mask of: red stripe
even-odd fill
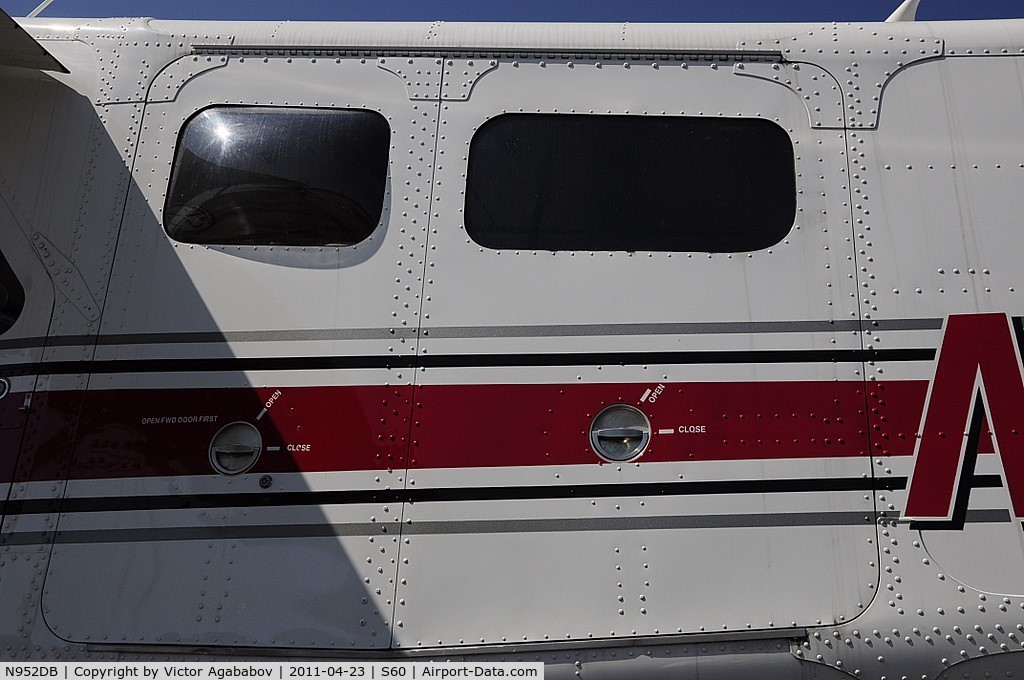
[[[77,445],[72,478],[89,478],[212,474],[208,453],[211,440],[222,427],[237,420],[254,424],[263,436],[263,452],[252,472],[331,471],[405,469],[411,387],[362,386],[358,387],[312,387],[290,388],[99,391],[88,394],[81,436]],[[302,452],[289,452],[289,446],[302,448]]]
[[[0,481],[7,482],[13,478],[19,448],[22,436],[22,429],[2,429],[0,432]]]
[[[34,394],[25,427],[20,449],[17,453],[13,477],[7,477],[2,481],[25,481],[62,480],[68,477],[84,393],[80,392],[67,391],[63,392],[43,392]]]
[[[0,430],[15,429],[20,429],[25,425],[26,415],[21,408],[24,403],[25,393],[11,393],[0,399]]]
[[[264,450],[252,473],[343,471],[404,469],[407,448],[412,447],[412,468],[508,467],[602,463],[589,446],[590,419],[604,406],[614,403],[635,404],[649,416],[654,431],[672,430],[672,435],[656,434],[639,462],[798,459],[912,454],[927,387],[926,381],[896,381],[865,384],[851,381],[731,383],[667,383],[655,400],[639,401],[646,389],[656,390],[657,384],[485,385],[437,385],[412,387],[284,387],[262,418],[257,420],[276,389],[99,390],[87,394],[76,438],[74,426],[82,393],[38,394],[16,480],[61,479],[68,471],[71,442],[75,440],[72,479],[213,474],[207,458],[211,439],[221,427],[236,420],[254,423],[263,435]],[[704,433],[681,433],[679,427],[704,426]],[[985,439],[982,451],[991,451],[991,442]],[[159,422],[161,418],[196,422]]]
[[[599,463],[599,458],[590,450],[588,431],[592,419],[604,406],[616,403],[635,404],[649,416],[653,431],[672,430],[672,435],[656,435],[640,460],[645,462],[703,460],[742,460],[866,455],[868,450],[863,383],[846,382],[763,382],[755,383],[666,383],[656,401],[639,401],[646,389],[657,390],[658,384],[431,386],[418,389],[413,438],[412,466],[421,468],[488,467]],[[681,433],[679,428],[690,429],[704,427],[704,433]]]

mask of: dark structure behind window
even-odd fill
[[[758,119],[653,116],[593,115],[506,114],[483,124],[472,139],[469,155],[465,219],[467,232],[474,241],[488,248],[555,250],[744,252],[766,248],[782,240],[793,226],[796,208],[795,166],[792,142],[784,129],[769,121]]]
[[[176,152],[164,215],[165,230],[174,239],[190,243],[237,245],[345,246],[361,242],[374,231],[382,214],[391,133],[385,117],[368,110],[326,110],[244,107],[219,107],[203,110],[189,120],[181,134]]]
[[[18,319],[24,307],[25,299],[25,293],[24,289],[6,260],[0,252],[0,335],[8,331]]]

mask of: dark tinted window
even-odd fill
[[[25,299],[25,291],[4,257],[0,253],[0,336],[12,327],[20,315],[24,307]]]
[[[364,239],[375,229],[382,213],[391,132],[384,116],[366,110],[320,110],[226,107],[206,109],[189,120],[179,139],[164,216],[166,230],[172,238],[191,243],[239,245],[351,245]]]
[[[498,116],[480,127],[470,146],[465,220],[467,231],[476,242],[486,247],[558,250],[743,252],[769,247],[783,239],[794,224],[796,205],[794,153],[789,135],[777,125],[766,120],[652,116],[513,114]]]

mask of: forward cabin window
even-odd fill
[[[315,110],[251,107],[220,107],[203,110],[188,121],[179,138],[164,215],[165,230],[174,239],[189,243],[237,245],[347,246],[361,242],[374,231],[382,215],[391,133],[385,117],[368,110]]]
[[[794,149],[786,130],[767,120],[652,116],[509,114],[494,118],[481,126],[472,139],[469,154],[465,219],[468,235],[481,246],[497,249],[578,250],[597,251],[744,252],[766,248],[783,240],[794,224],[796,208]]]
[[[0,252],[0,335],[4,334],[14,325],[23,310],[25,302],[25,293],[24,289],[6,260]]]

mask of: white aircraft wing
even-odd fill
[[[27,68],[65,73],[70,72],[38,42],[34,39],[6,13],[0,10],[0,66]]]

